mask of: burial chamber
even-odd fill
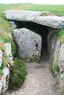
[[[15,24],[13,26],[17,27],[15,28],[19,30],[20,28],[22,30],[24,28],[30,30],[29,32],[33,32],[39,35],[40,35],[41,39],[42,40],[40,44],[41,46],[41,52],[39,51],[40,54],[39,53],[39,58],[35,58],[39,60],[42,59],[42,56],[46,56],[44,57],[49,56],[47,55],[52,53],[48,51],[51,51],[51,47],[53,47],[50,45],[54,44],[51,42],[54,42],[55,45],[55,42],[56,38],[53,38],[54,34],[55,36],[56,34],[59,30],[55,28],[54,28],[44,25],[39,24],[35,22],[29,21],[24,21],[10,20]],[[35,46],[37,51],[38,51],[37,49],[39,44],[37,41],[36,42]],[[20,58],[24,58],[25,57],[21,56],[21,54],[18,54],[22,57]],[[17,40],[16,43],[18,43]],[[53,39],[54,41],[51,40]],[[22,51],[24,50],[19,50]],[[21,30],[21,32],[22,32],[22,31]],[[14,35],[15,35],[15,34],[14,33]],[[21,35],[21,34],[20,33],[20,35]],[[23,35],[23,34],[22,33],[22,35]],[[28,34],[28,36],[29,36],[29,35]],[[37,38],[37,35],[36,36]],[[22,37],[21,38],[22,40]],[[21,44],[22,44],[22,43],[21,42]],[[18,46],[19,46],[19,45],[18,44]],[[21,48],[22,48],[22,47],[21,46]],[[25,50],[24,51],[25,53]],[[34,52],[35,52],[35,51],[34,50]],[[21,51],[21,53],[22,53],[22,52]],[[33,55],[34,55],[34,54],[33,53]],[[55,39],[55,40],[54,40],[54,39]]]
[[[51,55],[54,49],[57,38],[56,35],[58,31],[62,28],[64,28],[64,18],[57,16],[49,16],[51,15],[45,16],[42,14],[46,13],[50,13],[47,11],[39,11],[23,10],[8,10],[4,12],[6,17],[8,20],[13,22],[12,25],[13,26],[17,26],[13,28],[16,29],[12,31],[15,33],[13,33],[15,37],[15,40],[19,47],[18,50],[20,56],[23,57],[25,57],[22,55],[26,53],[26,56],[32,56],[33,54],[33,53],[38,56],[40,57],[41,54],[41,58],[43,56],[43,52],[45,51],[50,53]],[[30,39],[31,37],[32,39],[32,40]],[[26,35],[23,34],[25,33]],[[31,46],[28,45],[30,44]],[[35,42],[34,40],[35,38]],[[39,49],[38,47],[39,45]],[[26,29],[23,29],[24,28]]]

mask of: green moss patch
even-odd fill
[[[54,64],[53,63],[54,57],[52,56],[50,60],[50,71],[54,77],[55,73],[57,73],[61,70],[60,69],[57,62]]]
[[[2,69],[0,69],[0,78],[3,74]]]
[[[59,70],[59,67],[57,63],[53,65],[53,71],[54,73],[59,72],[60,68]]]
[[[53,55],[50,60],[50,68],[49,68],[51,73],[53,74],[54,73],[53,70]]]

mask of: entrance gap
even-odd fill
[[[48,31],[48,27],[46,26],[41,25],[33,22],[27,21],[14,21],[18,29],[19,28],[25,28],[29,29],[38,34],[42,37],[42,42],[41,53],[41,57],[42,57],[44,53],[45,52],[43,51],[48,52],[47,47],[47,41]]]

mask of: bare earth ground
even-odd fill
[[[31,63],[27,63],[28,73],[27,79],[26,80],[24,84],[20,89],[16,91],[8,92],[8,94],[6,95],[58,95],[57,92],[56,87],[55,89],[55,84],[54,79],[51,74],[49,70],[49,62],[48,58],[42,58],[45,60],[43,60],[39,63],[34,63],[36,62]]]

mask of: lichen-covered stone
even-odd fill
[[[41,15],[43,12],[41,11],[37,11],[25,10],[7,10],[4,12],[7,19],[11,20],[24,21],[31,21],[37,16]]]
[[[48,51],[51,55],[54,51],[55,45],[57,40],[57,36],[56,35],[58,31],[57,29],[52,28],[48,28],[49,34],[48,32],[47,41],[48,47]]]
[[[0,76],[0,95],[3,95],[6,91],[8,89],[9,77],[10,73],[9,68],[5,67],[3,70],[3,74],[1,78]]]
[[[59,29],[64,28],[64,18],[57,16],[38,16],[34,19],[34,23],[35,22],[42,25],[49,26],[50,27]]]
[[[16,44],[17,42],[19,55],[21,58],[28,60],[29,61],[33,60],[32,61],[36,59],[37,60],[39,60],[41,55],[41,51],[42,41],[41,36],[34,32],[28,29],[24,28],[20,29],[15,29],[13,33]]]
[[[2,70],[1,68],[3,74],[1,75],[0,76],[0,95],[7,95],[5,94],[8,88],[9,79],[10,75],[10,68],[9,64],[10,64],[12,59],[11,47],[11,43],[7,43],[3,44],[5,45],[5,52],[7,57],[10,61],[8,64],[7,62],[7,65],[4,60],[4,65],[5,63],[6,65],[5,66]],[[11,60],[10,60],[10,59],[11,59]]]

